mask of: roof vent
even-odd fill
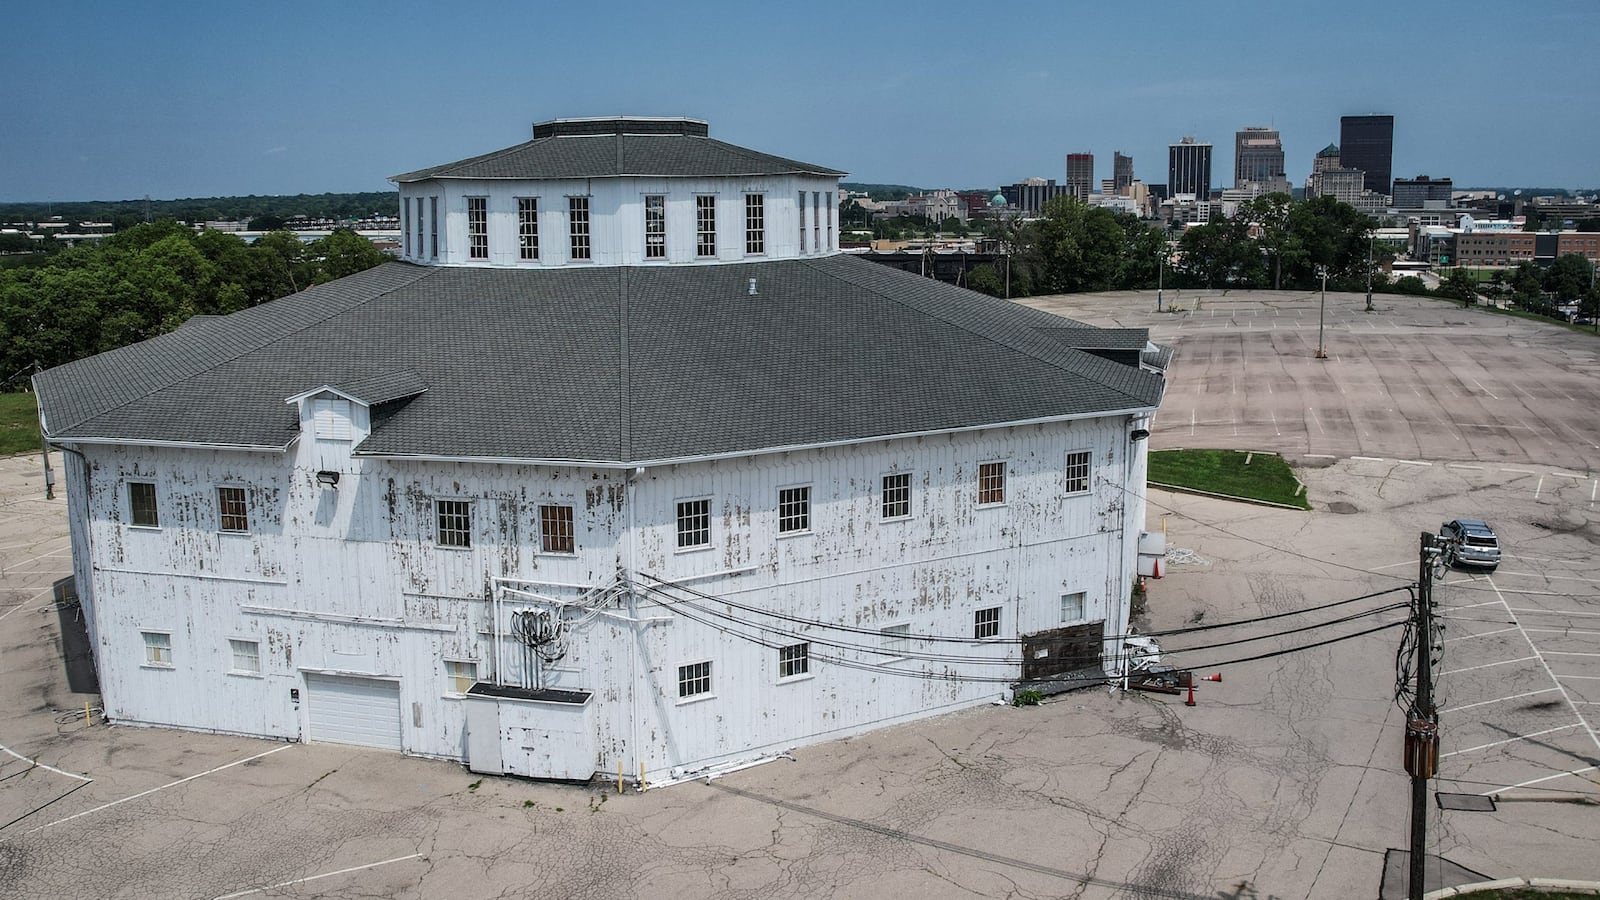
[[[758,296],[757,281],[756,277],[750,277],[748,280],[748,295],[753,297]]]

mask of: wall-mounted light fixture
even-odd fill
[[[1130,442],[1138,442],[1149,438],[1150,432],[1148,429],[1139,428],[1130,431]]]
[[[316,479],[319,484],[326,487],[337,488],[340,478],[340,474],[338,471],[326,470],[321,470],[317,472]]]

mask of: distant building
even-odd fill
[[[1209,198],[1211,181],[1212,145],[1195,141],[1193,137],[1186,136],[1179,142],[1169,146],[1169,188],[1171,197],[1190,193],[1203,200]]]
[[[1313,175],[1330,170],[1343,168],[1340,149],[1336,144],[1330,144],[1317,153],[1314,159],[1312,171]]]
[[[1094,157],[1092,153],[1069,153],[1066,158],[1066,183],[1069,193],[1086,202],[1093,191]]]
[[[1119,195],[1126,195],[1135,178],[1132,157],[1124,155],[1115,150],[1113,158],[1113,172],[1114,192]]]
[[[963,191],[956,194],[961,203],[965,206],[968,220],[988,218],[991,212],[991,204],[990,195],[982,191]]]
[[[1420,175],[1413,179],[1395,179],[1393,183],[1391,204],[1396,207],[1426,207],[1433,203],[1438,203],[1448,207],[1452,201],[1453,182],[1450,178],[1431,178],[1426,175]]]
[[[1251,126],[1237,132],[1233,187],[1242,188],[1248,183],[1267,185],[1280,183],[1287,184],[1284,153],[1279,132],[1271,128]]]
[[[1070,189],[1064,185],[1058,185],[1054,179],[1029,178],[1019,183],[1003,186],[1001,192],[1009,206],[1014,207],[1025,214],[1035,214],[1041,210],[1045,203],[1054,198],[1071,194]]]
[[[1383,212],[1387,207],[1385,196],[1365,189],[1365,173],[1358,169],[1336,168],[1315,173],[1307,182],[1305,195],[1308,199],[1323,196],[1329,196],[1369,214],[1375,215]]]
[[[1344,168],[1360,169],[1364,174],[1364,188],[1377,194],[1388,195],[1391,191],[1394,121],[1393,115],[1341,116],[1340,149]]]

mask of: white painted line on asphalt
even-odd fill
[[[1514,627],[1466,635],[1459,637],[1446,639],[1444,643],[1456,642],[1500,634],[1518,630]]]
[[[34,767],[86,782],[92,782],[92,778],[63,770],[41,763],[17,753],[1,744],[0,751],[5,753],[17,759],[28,763]]]
[[[1565,777],[1580,775],[1600,768],[1600,766],[1589,766],[1578,769],[1563,772],[1493,789],[1480,793],[1479,796],[1488,796],[1505,791],[1533,785]]]
[[[1313,421],[1317,426],[1319,433],[1327,434],[1326,432],[1317,416],[1314,408],[1308,408],[1308,411],[1311,415]]]
[[[1314,458],[1335,459],[1339,458],[1337,456],[1328,454],[1316,454],[1308,453],[1303,455],[1308,458]]]
[[[1527,613],[1581,617],[1600,617],[1600,612],[1564,611],[1533,608],[1507,608],[1511,611]],[[1497,593],[1535,593],[1533,592],[1519,592],[1497,589]],[[1569,596],[1562,594],[1545,594],[1549,596]],[[1494,583],[1490,579],[1491,586]]]
[[[1456,611],[1481,607],[1491,605],[1499,605],[1502,601],[1496,600],[1474,604],[1453,606],[1440,606],[1441,609],[1452,611]]]
[[[3,613],[0,613],[0,620],[4,619],[20,609],[31,606],[39,600],[44,598],[52,594],[54,588],[47,588],[30,597],[28,600],[11,607]]]
[[[104,804],[37,827],[25,833],[30,834],[126,803],[193,780],[231,768],[286,750],[291,749],[294,745],[287,744],[280,747],[198,773],[140,793]]]
[[[1524,632],[1537,633],[1550,633],[1566,635],[1600,635],[1600,631],[1576,629],[1556,628],[1524,628]]]
[[[368,870],[382,866],[422,857],[423,853],[414,853],[408,855],[363,865],[346,868],[303,878],[286,881],[264,887],[222,895],[214,900],[228,900],[263,893],[267,891],[345,874]]]
[[[1195,433],[1196,417],[1196,411],[1191,408],[1191,419],[1190,434],[1192,437]]]
[[[1597,490],[1600,490],[1600,480],[1596,480],[1592,485],[1590,502],[1592,506],[1596,501],[1596,494]]]
[[[1416,560],[1405,560],[1398,562],[1375,567],[1368,571],[1380,571],[1393,568],[1398,568],[1404,566],[1415,566],[1418,564]]]
[[[1500,398],[1491,392],[1479,381],[1475,378],[1472,378],[1473,382],[1485,393],[1489,395],[1493,399],[1498,400]]]
[[[1398,462],[1402,464],[1420,466],[1426,466],[1431,467],[1434,463],[1426,461],[1413,460],[1399,459]]]
[[[1483,467],[1463,464],[1446,464],[1447,468],[1468,470],[1483,471]]]
[[[1507,467],[1501,467],[1499,471],[1516,473],[1519,474],[1525,474],[1530,475],[1535,473],[1530,470],[1525,470]]]
[[[1439,677],[1450,675],[1460,674],[1466,672],[1522,662],[1530,661],[1538,659],[1537,655],[1472,666],[1440,672]]]
[[[1363,456],[1353,456],[1349,458],[1353,460],[1363,461],[1384,462],[1383,458]]]
[[[1474,703],[1460,706],[1445,707],[1442,711],[1451,712],[1459,712],[1469,709],[1552,692],[1558,692],[1559,688],[1549,688]]]
[[[1275,435],[1281,436],[1281,432],[1276,421],[1275,414],[1273,411],[1269,410],[1269,414],[1274,428]]]
[[[1542,491],[1542,485],[1545,477],[1541,475],[1535,489],[1534,495],[1534,499],[1538,500]]]
[[[1580,480],[1584,480],[1588,476],[1579,474],[1555,471],[1548,474],[1557,477],[1570,478]]]
[[[1542,652],[1546,655],[1568,655],[1588,657],[1600,657],[1600,653],[1572,651],[1561,651],[1547,650]]]
[[[1518,742],[1570,729],[1583,727],[1582,723],[1574,723],[1567,725],[1489,743],[1446,753],[1440,754],[1440,758],[1444,758],[1462,754],[1470,753]]]
[[[1516,572],[1498,571],[1496,574],[1503,577],[1508,575],[1520,577],[1543,578],[1554,580],[1574,580],[1586,582],[1600,583],[1600,579],[1580,577],[1582,576],[1555,575],[1533,572]]]
[[[1555,677],[1559,679],[1570,679],[1593,680],[1600,680],[1600,676],[1580,675],[1560,675]]]
[[[1575,714],[1594,745],[1600,749],[1600,738],[1581,711],[1573,702],[1573,698],[1552,669],[1530,636],[1524,631],[1523,636],[1529,647],[1538,658],[1547,675],[1561,692],[1563,698]],[[1513,623],[1521,629],[1521,622],[1517,618],[1515,610],[1504,600],[1501,590],[1492,577],[1487,579],[1491,587],[1502,600],[1508,613],[1512,616]],[[1593,676],[1599,681],[1600,676]]]

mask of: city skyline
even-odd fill
[[[178,4],[30,6],[9,11],[10,84],[0,99],[0,202],[102,200],[389,190],[388,175],[528,139],[534,120],[601,115],[689,116],[710,122],[711,137],[848,171],[848,180],[958,189],[992,187],[1036,176],[1064,181],[1066,153],[1095,153],[1094,185],[1109,177],[1114,150],[1132,157],[1140,180],[1160,183],[1169,146],[1187,134],[1214,146],[1213,188],[1233,169],[1234,133],[1251,125],[1280,132],[1290,181],[1303,184],[1317,149],[1338,142],[1341,116],[1394,115],[1393,177],[1448,176],[1460,188],[1503,186],[1595,188],[1600,178],[1592,153],[1600,125],[1580,112],[1593,104],[1582,56],[1567,41],[1600,25],[1600,6],[1505,7],[1484,2],[1424,2],[1401,8],[1361,2],[1318,27],[1327,53],[1310,52],[1281,18],[1246,14],[1262,5],[1238,2],[1177,10],[1152,2],[1067,9],[1044,3],[1008,4],[993,10],[995,39],[964,63],[943,66],[936,76],[895,58],[906,24],[894,11],[840,5],[806,10],[711,3],[684,9],[622,2],[602,10],[518,7],[493,11],[494,24],[403,2],[196,7]],[[1494,32],[1495,59],[1541,59],[1540,67],[1474,68],[1471,91],[1414,91],[1409,73],[1440,49],[1469,53],[1485,21],[1516,23]],[[1228,49],[1183,66],[1135,64],[1134,44],[1158,39],[1139,30],[1155,17],[1191,44]],[[954,3],[932,3],[918,20],[966,24],[970,9]],[[1438,62],[1441,78],[1466,70]]]

